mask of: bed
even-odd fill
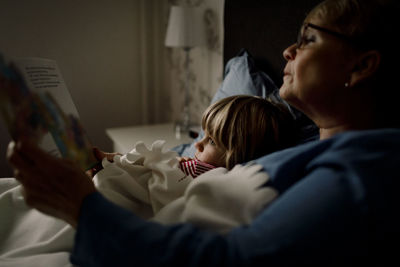
[[[239,94],[243,93],[250,94],[276,97],[276,92],[282,82],[282,72],[285,62],[282,53],[284,49],[295,41],[298,29],[307,11],[319,1],[313,0],[294,1],[290,0],[274,0],[270,1],[254,0],[225,0],[224,15],[224,49],[223,57],[225,69],[225,75],[224,80],[214,97],[212,101],[230,94]],[[69,247],[65,245],[73,242],[73,229],[65,226],[62,222],[36,214],[30,214],[32,220],[39,220],[43,226],[51,225],[53,234],[51,250],[59,253],[46,254],[46,246],[40,249],[42,255],[51,266],[65,266],[61,263],[68,263]],[[3,208],[8,209],[15,218],[19,216],[26,216],[30,211],[18,194],[10,191],[7,200],[15,201],[15,205],[23,205],[14,208],[6,203]],[[3,262],[0,255],[0,266],[21,266],[21,260],[15,257],[27,255],[21,250],[11,257],[4,255],[7,260]],[[0,195],[15,185],[10,181],[1,188]],[[14,218],[9,216],[1,226],[7,228]],[[191,153],[191,146],[183,147],[180,154]],[[232,91],[231,84],[240,87],[239,91]],[[25,220],[25,227],[29,228],[29,220]],[[33,239],[37,237],[38,232],[32,232]],[[26,262],[32,261],[32,257],[25,257]],[[65,240],[65,235],[72,240]],[[14,209],[19,210],[17,214]],[[2,248],[0,244],[0,253]]]

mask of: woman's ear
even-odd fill
[[[374,75],[377,71],[379,67],[381,59],[381,53],[375,50],[370,50],[359,55],[358,59],[355,64],[351,77],[350,82],[350,87],[360,83],[361,82],[365,81]]]

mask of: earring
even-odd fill
[[[349,87],[349,83],[347,81],[344,85],[346,88]]]

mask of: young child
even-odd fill
[[[142,143],[138,143],[133,150],[125,155],[96,151],[97,157],[102,160],[103,168],[94,178],[97,189],[105,196],[115,203],[130,210],[139,216],[148,219],[152,218],[163,223],[172,223],[178,221],[187,221],[189,217],[194,217],[196,223],[202,216],[195,213],[207,214],[212,210],[217,208],[219,214],[223,214],[224,220],[222,224],[224,228],[229,218],[235,218],[230,224],[248,222],[252,216],[247,216],[252,212],[246,212],[246,221],[236,212],[257,209],[277,195],[270,189],[260,194],[254,194],[268,179],[267,174],[250,182],[246,177],[255,177],[260,168],[251,168],[247,164],[241,169],[235,165],[248,162],[261,156],[292,145],[295,139],[293,133],[294,121],[289,111],[284,106],[259,97],[239,95],[225,98],[210,106],[203,115],[202,122],[204,137],[195,144],[197,150],[193,158],[179,158],[174,151],[162,152],[164,142],[156,141],[149,149]],[[247,208],[234,210],[225,205],[225,199],[237,200],[238,205],[245,203],[251,203]],[[223,197],[225,190],[235,194]],[[240,187],[240,190],[229,191],[229,188]],[[216,221],[206,216],[205,221]],[[207,203],[214,203],[212,206],[203,206]],[[219,223],[215,223],[211,228],[215,229]],[[197,188],[211,188],[205,191]],[[224,213],[230,209],[233,214]],[[223,205],[219,209],[215,203]],[[226,177],[234,177],[225,181]],[[204,201],[197,202],[203,197]],[[212,192],[219,192],[215,196]],[[208,174],[208,178],[203,177]],[[248,187],[248,191],[243,190]]]
[[[295,144],[294,126],[294,122],[292,117],[286,106],[280,103],[274,103],[261,97],[245,95],[235,95],[220,100],[208,107],[203,114],[201,123],[204,134],[203,138],[195,143],[196,152],[193,159],[186,157],[178,157],[180,169],[187,175],[194,178],[207,171],[217,167],[224,167],[231,170],[236,164],[247,162],[269,153],[288,147]],[[105,157],[112,162],[115,155],[120,153],[106,153],[96,149],[94,151],[96,157],[101,160]]]
[[[283,104],[272,103],[271,101],[259,97],[243,95],[238,95],[225,98],[211,105],[204,113],[202,119],[202,127],[204,131],[204,137],[195,144],[196,152],[193,159],[187,158],[179,158],[180,162],[180,168],[184,171],[186,175],[190,175],[194,178],[203,173],[216,167],[224,167],[231,170],[236,164],[247,162],[261,156],[284,148],[293,145],[295,141],[295,137],[293,134],[294,124],[290,113]]]

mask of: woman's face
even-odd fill
[[[352,53],[350,47],[347,42],[331,34],[308,26],[307,29],[302,31],[302,44],[300,48],[295,44],[287,48],[282,54],[287,61],[284,71],[283,85],[280,89],[280,94],[283,99],[306,114],[312,119],[317,114],[335,113],[335,109],[340,107],[341,100],[345,96],[345,84],[350,80]],[[332,27],[323,24],[319,19],[311,19],[306,22],[325,28],[333,30]]]

